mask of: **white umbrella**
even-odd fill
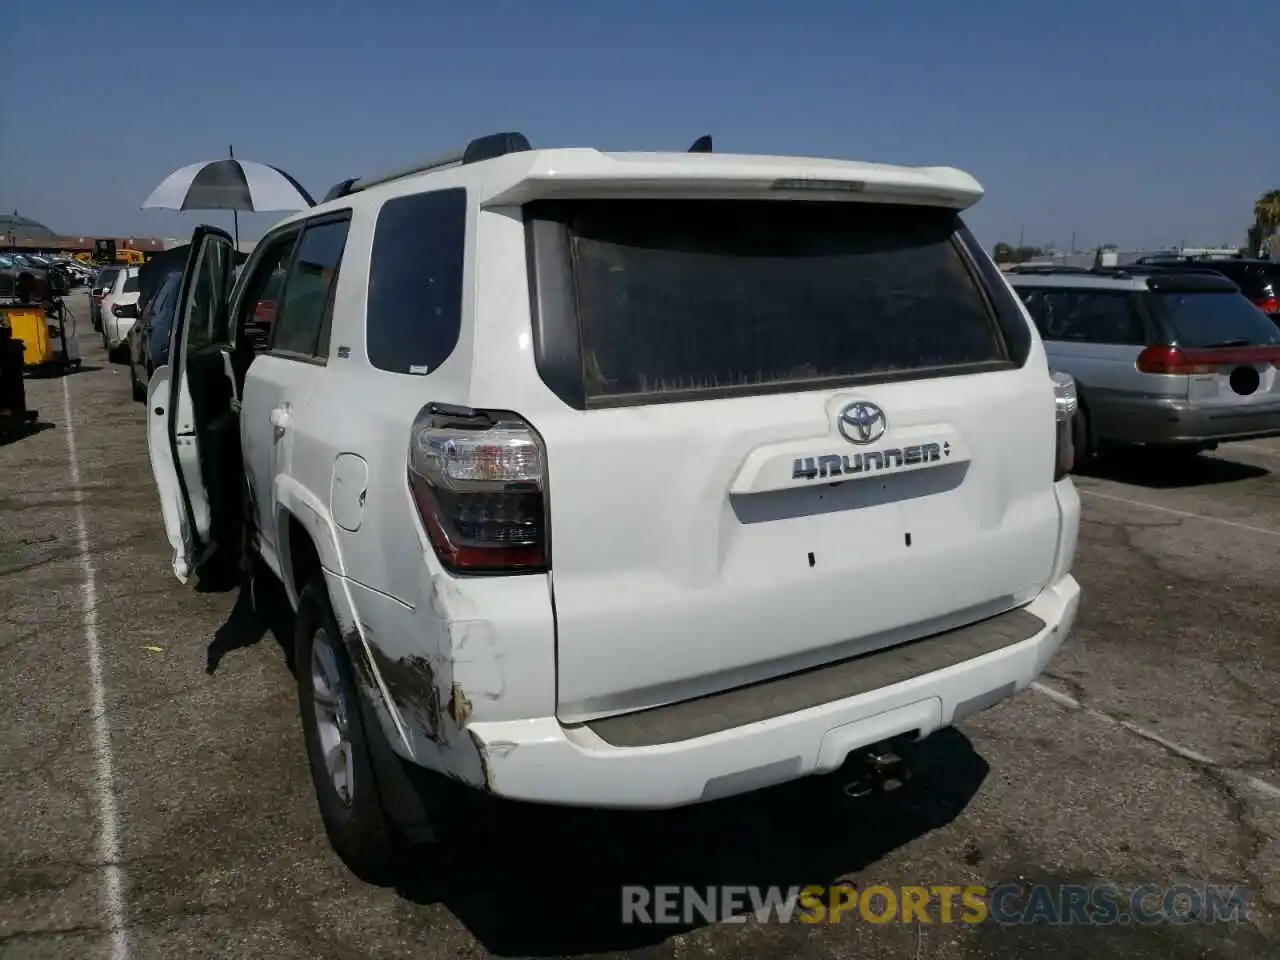
[[[180,210],[231,210],[235,213],[236,241],[238,247],[238,212],[283,211],[303,209],[315,205],[312,197],[292,176],[279,168],[258,162],[235,160],[233,152],[227,159],[199,162],[182,167],[167,176],[155,189],[143,204],[143,208],[158,208]]]

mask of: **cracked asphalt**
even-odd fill
[[[29,380],[28,397],[47,427],[0,450],[0,957],[73,958],[111,955],[99,838],[103,788],[114,798],[129,958],[413,958],[596,955],[672,957],[1206,958],[1280,956],[1280,673],[1280,440],[1231,445],[1181,470],[1129,458],[1079,479],[1084,515],[1075,572],[1085,591],[1076,632],[1034,689],[919,746],[916,782],[902,794],[852,801],[830,780],[812,780],[695,810],[641,816],[499,808],[477,836],[444,854],[416,856],[411,876],[396,889],[366,886],[346,872],[326,843],[308,779],[290,673],[277,637],[288,623],[260,624],[232,594],[197,593],[173,579],[146,452],[143,405],[130,401],[127,368],[109,364],[92,337],[83,295],[74,298],[87,369],[71,376]],[[1126,891],[1145,884],[1249,886],[1250,919],[1231,924],[1069,926],[938,923],[727,923],[658,928],[620,924],[622,884],[827,884],[839,879],[865,886],[1111,883]],[[113,776],[103,782],[94,745],[84,585],[74,506],[79,495],[86,515]],[[72,489],[64,390],[69,402],[81,483]]]

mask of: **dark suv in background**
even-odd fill
[[[1171,266],[1181,270],[1191,269],[1218,273],[1233,281],[1245,296],[1267,315],[1280,328],[1280,261],[1240,258],[1224,259],[1205,259],[1190,257],[1172,257],[1154,256],[1140,259],[1139,263],[1154,266]]]

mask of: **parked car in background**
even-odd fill
[[[23,302],[41,302],[49,296],[51,290],[47,271],[33,263],[21,254],[7,253],[0,255],[0,297],[16,299]]]
[[[1280,331],[1228,278],[1212,271],[1153,264],[1117,268],[1015,267],[1006,277],[1023,301],[1041,333],[1051,369],[1070,374],[1077,383],[1078,406],[1073,427],[1077,467],[1109,445],[1144,444],[1158,450],[1194,455],[1228,441],[1280,436]]]
[[[165,274],[158,287],[147,299],[143,305],[138,318],[127,334],[126,341],[128,345],[132,396],[136,401],[145,401],[148,384],[155,369],[167,363],[170,334],[182,268],[180,264],[177,271]]]
[[[138,313],[137,302],[139,298],[140,287],[137,267],[124,267],[116,274],[111,286],[100,300],[100,313],[102,320],[102,340],[109,357],[115,360],[119,355],[125,338],[136,319]]]
[[[107,266],[98,271],[96,278],[92,283],[90,290],[90,313],[92,325],[95,331],[102,331],[102,320],[101,303],[108,290],[112,288],[116,278],[123,268],[115,266]]]

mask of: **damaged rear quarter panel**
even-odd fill
[[[419,605],[412,607],[350,580],[346,584],[353,608],[338,616],[365,693],[376,705],[389,741],[404,758],[477,787],[500,791],[500,763],[507,753],[488,749],[478,726],[486,722],[555,716],[554,624],[546,575],[456,578],[423,565]]]

